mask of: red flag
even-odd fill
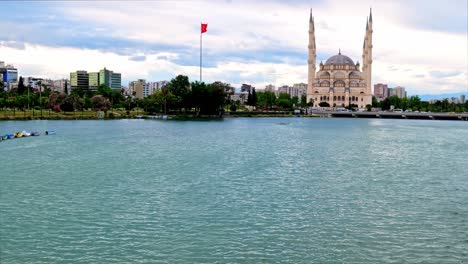
[[[207,30],[208,24],[203,24],[202,22],[201,27],[201,33],[203,33],[207,32]]]

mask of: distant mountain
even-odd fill
[[[456,98],[460,98],[460,95],[465,95],[465,98],[466,96],[468,100],[468,91],[466,92],[453,93],[437,94],[432,94],[418,95],[421,99],[423,101],[427,101],[433,99],[442,99],[456,97]],[[409,94],[408,96],[410,96]]]

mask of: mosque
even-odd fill
[[[372,72],[372,36],[373,32],[372,23],[372,9],[367,21],[365,37],[363,46],[362,65],[357,61],[356,63],[350,58],[339,51],[338,54],[327,59],[325,63],[320,62],[318,71],[316,71],[316,53],[315,32],[314,19],[311,9],[309,24],[308,68],[308,77],[307,100],[309,103],[313,99],[313,106],[318,108],[320,103],[326,102],[331,107],[346,107],[353,104],[360,108],[365,108],[367,104],[372,104],[371,80]]]

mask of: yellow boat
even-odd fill
[[[17,132],[15,133],[14,134],[15,138],[19,138],[23,137],[23,134],[21,132]]]

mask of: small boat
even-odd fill
[[[54,135],[57,133],[54,131],[45,131],[45,134],[48,135]]]
[[[7,140],[8,138],[8,134],[3,135],[1,136],[3,140]]]
[[[14,134],[6,134],[6,135],[8,139],[12,139],[16,137],[15,136]]]
[[[19,138],[23,137],[23,134],[21,132],[18,132],[14,133],[14,135],[15,138]]]
[[[23,134],[23,137],[27,137],[31,136],[31,133],[24,131],[20,132]]]
[[[31,136],[39,136],[40,134],[40,132],[34,131],[32,131],[31,134]]]

